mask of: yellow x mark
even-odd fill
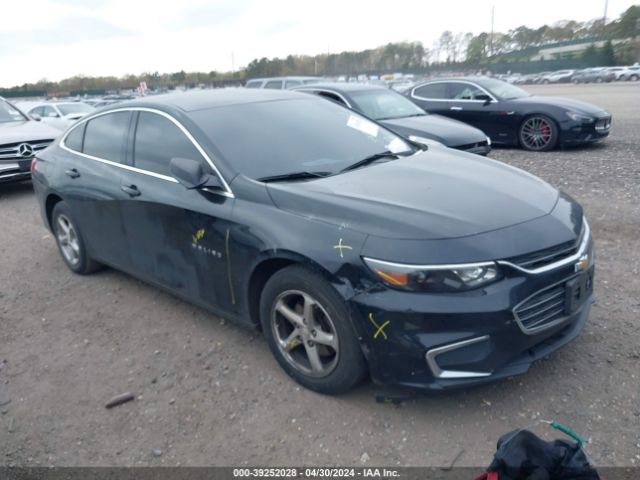
[[[384,338],[386,340],[388,339],[387,335],[384,331],[384,329],[390,322],[389,320],[385,321],[382,325],[378,325],[374,319],[372,313],[369,313],[369,319],[373,325],[378,329],[375,333],[373,338],[376,339],[381,334]]]

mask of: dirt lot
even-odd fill
[[[311,465],[448,465],[457,458],[457,465],[481,466],[489,463],[498,436],[512,429],[531,425],[540,419],[559,419],[591,439],[587,449],[597,465],[640,466],[640,113],[640,83],[578,86],[542,86],[529,89],[540,94],[569,96],[601,105],[614,114],[611,138],[599,146],[539,154],[507,149],[496,150],[491,156],[532,172],[571,194],[585,206],[597,243],[597,302],[584,334],[566,348],[533,366],[526,375],[475,390],[413,400],[398,407],[374,403],[375,386],[365,385],[348,395],[330,399],[301,389],[280,370],[259,335],[221,320],[119,272],[107,270],[87,278],[74,275],[65,267],[50,236],[40,221],[30,183],[0,187],[0,453],[0,465]],[[110,397],[126,391],[136,393],[136,400],[109,411],[103,406]],[[548,427],[539,426],[534,429],[549,438],[556,436]]]

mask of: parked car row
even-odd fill
[[[275,358],[285,372],[306,388],[328,394],[344,393],[368,377],[381,384],[433,391],[472,386],[524,373],[533,362],[566,345],[583,331],[593,299],[594,252],[590,230],[581,205],[537,177],[494,160],[449,148],[412,142],[393,132],[415,127],[410,118],[430,120],[421,109],[372,87],[337,90],[333,84],[308,92],[265,89],[223,89],[172,94],[121,103],[86,115],[32,161],[33,183],[42,217],[70,271],[85,275],[108,265],[155,285],[221,316],[261,330]],[[585,105],[520,98],[519,89],[503,82],[467,79],[415,85],[408,95],[430,107],[439,101],[428,89],[456,95],[451,105],[474,112],[487,129],[495,122],[529,119],[521,113],[541,106],[581,131]],[[527,123],[531,143],[549,135],[554,121]],[[45,127],[7,108],[6,119]],[[345,97],[343,104],[323,97],[325,92]],[[448,97],[439,100],[448,107]]]
[[[640,80],[640,66],[595,67],[578,70],[567,69],[553,72],[542,72],[524,75],[516,74],[504,77],[504,80],[510,83],[521,84],[539,84],[570,83],[609,82],[617,80],[622,81],[636,81]]]
[[[554,97],[532,96],[515,85],[489,77],[457,77],[419,81],[400,94],[385,87],[354,83],[321,82],[316,78],[293,89],[318,95],[364,115],[409,140],[426,143],[436,141],[448,147],[486,155],[493,144],[517,146],[533,151],[546,151],[558,147],[595,142],[608,136],[611,124],[611,115],[601,108],[579,101]],[[263,79],[261,85],[253,88],[263,88],[275,79]],[[284,88],[288,79],[278,79]],[[570,73],[557,73],[556,78]]]

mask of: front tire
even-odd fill
[[[559,137],[557,125],[553,120],[545,115],[537,114],[526,118],[522,123],[519,129],[519,142],[523,149],[534,151],[547,151],[552,149],[556,146]]]
[[[319,274],[303,266],[295,265],[276,272],[267,282],[261,295],[260,308],[260,318],[262,329],[273,355],[289,376],[308,389],[325,394],[337,394],[346,392],[361,382],[367,371],[366,363],[356,334],[351,324],[348,306],[331,285]]]
[[[90,258],[87,252],[83,237],[75,220],[68,206],[65,202],[60,202],[55,205],[52,214],[52,228],[57,245],[64,261],[71,271],[78,274],[88,274],[100,269],[102,265]]]

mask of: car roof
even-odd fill
[[[117,109],[131,107],[141,107],[165,109],[178,109],[186,112],[239,104],[245,104],[296,99],[308,99],[307,95],[286,90],[230,88],[228,89],[219,89],[203,90],[157,95],[119,103],[112,105],[110,109]]]

